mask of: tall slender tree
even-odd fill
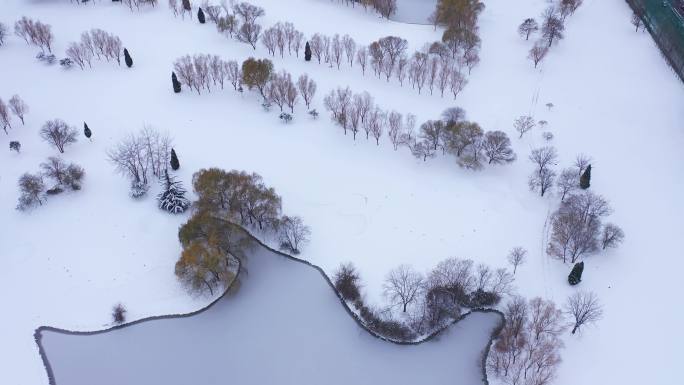
[[[84,136],[90,140],[91,140],[92,132],[88,126],[86,122],[84,122]]]
[[[205,15],[201,7],[200,7],[197,15],[199,23],[204,24],[205,22]]]
[[[586,169],[584,171],[580,178],[580,186],[582,189],[586,189],[590,187],[591,173],[591,165],[588,165]]]
[[[133,63],[133,61],[128,50],[125,47],[124,49],[124,56],[127,67],[132,67]]]
[[[311,61],[312,52],[311,49],[309,42],[307,41],[305,45],[305,61]]]
[[[180,93],[181,91],[181,84],[178,80],[176,75],[175,72],[172,72],[172,78],[171,76],[172,82],[172,84],[174,93]]]
[[[172,147],[171,151],[170,164],[173,171],[178,170],[180,166],[178,158],[174,149]]]

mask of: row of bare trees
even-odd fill
[[[286,48],[289,55],[293,53],[298,57],[304,40],[304,34],[296,29],[293,24],[289,22],[281,23],[279,22],[264,31],[261,37],[261,42],[267,49],[269,53],[274,56],[278,53],[283,58]]]
[[[388,19],[396,12],[397,8],[397,0],[335,0],[338,2],[344,2],[347,6],[351,5],[353,7],[358,4],[363,6],[364,10],[372,9],[384,18]]]
[[[27,44],[32,44],[38,46],[43,51],[51,52],[51,48],[54,38],[54,37],[51,31],[51,26],[43,23],[38,20],[29,19],[25,16],[15,22],[14,29],[14,33],[18,36],[24,39]]]
[[[0,97],[0,125],[7,135],[8,134],[7,127],[11,128],[11,117],[10,112],[20,119],[23,126],[25,121],[25,114],[28,113],[29,109],[28,105],[17,95],[13,95],[9,100],[7,104]]]
[[[106,61],[116,60],[117,64],[121,65],[122,45],[120,38],[101,29],[94,29],[82,33],[80,42],[72,42],[68,47],[66,51],[67,57],[84,69],[86,64],[92,68],[92,60],[95,58],[100,61],[103,57]]]
[[[343,128],[345,135],[349,130],[355,139],[358,132],[364,129],[367,140],[372,133],[377,145],[385,130],[395,150],[400,146],[406,146],[414,156],[425,161],[440,152],[454,154],[458,159],[459,166],[469,169],[482,169],[483,163],[492,164],[506,164],[514,161],[516,157],[507,134],[501,131],[484,132],[477,123],[465,121],[465,111],[459,108],[447,109],[440,120],[430,120],[422,124],[416,134],[415,130],[415,116],[409,114],[404,118],[401,113],[394,111],[387,113],[374,104],[373,99],[367,92],[354,95],[348,87],[332,90],[324,99],[326,109],[330,112],[332,120]]]
[[[196,90],[198,94],[203,90],[210,91],[212,86],[219,86],[223,90],[225,83],[230,83],[236,91],[240,87],[242,80],[242,73],[237,61],[226,61],[222,59],[217,55],[199,54],[193,56],[186,55],[178,59],[174,64],[174,70],[182,84],[186,85],[188,88]]]
[[[543,385],[550,384],[555,378],[561,359],[560,351],[564,345],[559,336],[570,326],[573,334],[583,326],[597,322],[602,316],[602,307],[594,293],[581,291],[569,296],[561,310],[554,302],[536,297],[528,301],[518,296],[513,296],[503,309],[506,323],[492,347],[486,362],[487,370],[504,383],[514,385],[520,384]]]
[[[527,18],[518,26],[518,33],[527,40],[533,35],[541,30],[540,38],[529,51],[528,58],[533,61],[535,68],[544,59],[552,45],[556,43],[564,38],[565,22],[567,16],[572,15],[582,4],[584,0],[557,0],[542,13],[541,17],[542,23],[540,28],[539,23],[533,18]]]

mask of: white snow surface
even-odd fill
[[[85,71],[46,66],[33,58],[37,50],[12,35],[0,49],[0,96],[5,100],[17,92],[32,107],[24,127],[16,119],[0,154],[0,250],[4,268],[0,274],[0,301],[4,306],[0,342],[0,384],[43,384],[48,383],[31,333],[40,324],[84,331],[108,326],[112,305],[124,302],[131,318],[196,310],[211,298],[190,298],[174,279],[173,266],[178,256],[177,229],[187,216],[172,216],[157,209],[153,189],[147,199],[135,202],[128,197],[128,181],[114,174],[104,152],[124,136],[147,125],[170,132],[182,166],[177,175],[189,188],[192,173],[205,166],[258,172],[282,196],[285,213],[301,215],[312,230],[312,239],[302,256],[331,273],[342,262],[353,261],[361,271],[370,301],[380,301],[382,280],[389,269],[405,262],[425,271],[449,256],[465,257],[503,267],[508,249],[521,245],[529,250],[528,262],[517,270],[516,285],[521,295],[546,297],[561,302],[575,290],[565,283],[570,266],[548,258],[543,252],[546,217],[559,204],[556,196],[541,198],[528,191],[529,150],[544,143],[539,128],[518,139],[511,122],[527,112],[548,121],[561,161],[558,168],[569,166],[578,152],[594,157],[592,190],[610,200],[615,211],[610,220],[622,226],[627,239],[619,249],[589,257],[580,288],[596,291],[606,311],[599,325],[567,339],[557,384],[621,383],[676,383],[682,338],[677,329],[683,323],[680,238],[684,206],[683,118],[684,88],[665,63],[648,33],[634,32],[624,0],[588,0],[567,22],[566,35],[536,71],[526,56],[532,43],[519,39],[515,30],[522,19],[539,14],[547,5],[545,0],[488,0],[480,19],[482,43],[481,62],[458,100],[426,95],[345,67],[341,71],[293,57],[273,58],[276,69],[287,69],[296,77],[305,71],[319,83],[314,105],[322,116],[311,121],[300,103],[290,126],[279,123],[277,112],[264,113],[254,92],[241,96],[228,89],[200,95],[185,90],[179,96],[171,93],[170,73],[174,59],[186,54],[209,53],[237,60],[268,54],[219,35],[211,25],[173,17],[165,5],[133,13],[107,0],[80,7],[66,1],[4,0],[0,3],[0,22],[11,27],[23,14],[51,24],[56,38],[53,50],[61,58],[68,44],[93,27],[119,35],[136,62],[131,70],[104,61]],[[459,105],[486,130],[503,130],[511,136],[519,159],[514,164],[475,173],[459,169],[452,157],[439,157],[426,163],[413,159],[405,148],[395,152],[385,138],[379,147],[363,138],[354,142],[325,117],[322,98],[332,88],[349,85],[356,93],[367,89],[382,107],[416,115],[418,123],[438,117],[444,108]],[[262,25],[289,20],[309,37],[315,32],[349,34],[364,44],[388,34],[408,38],[411,51],[441,37],[439,29],[384,20],[374,14],[326,0],[252,0],[267,10]],[[83,139],[66,149],[65,159],[82,165],[87,172],[82,191],[65,194],[26,214],[14,210],[19,193],[16,182],[22,172],[37,172],[40,163],[57,152],[39,139],[38,130],[47,119],[61,118],[80,128],[85,120],[93,131],[93,143]],[[7,151],[9,139],[22,142],[22,154]],[[555,103],[552,112],[545,108],[546,101]]]

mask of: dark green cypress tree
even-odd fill
[[[85,137],[89,139],[90,140],[92,133],[88,126],[86,122],[84,122],[84,133]]]
[[[178,170],[180,166],[179,161],[176,154],[175,150],[172,148],[171,152],[171,156],[170,163],[172,170]]]
[[[181,91],[181,84],[178,80],[176,75],[175,72],[172,72],[172,84],[174,93],[180,93]]]
[[[586,189],[590,187],[591,173],[591,168],[593,167],[589,164],[583,173],[580,178],[580,186],[582,189]]]
[[[583,262],[579,262],[574,265],[573,268],[568,277],[568,281],[570,285],[577,285],[581,280],[582,275],[584,267],[584,263]]]
[[[305,61],[311,61],[311,58],[312,54],[309,42],[307,41],[305,45]]]
[[[132,67],[133,63],[133,61],[130,55],[128,50],[125,48],[124,47],[124,52],[125,62],[128,68]]]
[[[198,13],[198,17],[199,23],[204,24],[205,22],[205,16],[203,11],[200,6]]]

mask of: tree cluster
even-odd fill
[[[610,223],[604,226],[602,222],[603,218],[611,214],[612,210],[604,198],[589,191],[572,194],[563,201],[557,211],[552,214],[551,221],[552,230],[549,243],[547,247],[547,253],[551,256],[560,259],[564,262],[568,261],[574,263],[583,257],[597,252],[600,248],[604,249],[617,246],[623,241],[624,233],[618,226]]]
[[[261,42],[267,49],[269,53],[274,56],[278,53],[282,58],[286,49],[289,55],[292,55],[293,51],[298,58],[299,56],[299,52],[304,40],[304,34],[296,29],[293,24],[289,22],[283,23],[279,22],[264,31],[261,37]]]
[[[68,47],[66,51],[67,58],[78,65],[83,70],[86,64],[92,68],[92,60],[95,58],[100,61],[103,57],[108,63],[111,60],[116,60],[117,64],[121,65],[122,43],[120,39],[116,36],[100,29],[94,29],[82,33],[80,42],[72,42]]]
[[[14,29],[14,33],[18,36],[24,39],[26,43],[38,46],[43,51],[51,52],[51,48],[54,38],[54,37],[51,31],[51,26],[42,22],[28,18],[25,16],[15,22]]]
[[[513,275],[505,269],[493,269],[483,264],[475,265],[472,260],[466,259],[451,258],[441,262],[425,276],[408,265],[401,265],[387,273],[383,286],[384,294],[389,302],[388,309],[382,311],[365,304],[361,292],[361,281],[359,273],[352,264],[342,264],[333,277],[333,283],[343,299],[352,305],[369,328],[385,337],[401,341],[412,340],[418,336],[430,334],[456,319],[461,315],[462,308],[477,308],[494,306],[499,302],[504,294],[510,293],[512,289]],[[393,318],[389,308],[396,307],[401,315],[400,319]]]
[[[13,95],[6,104],[0,97],[0,125],[7,135],[8,133],[7,128],[12,128],[11,123],[12,119],[10,113],[10,112],[18,118],[19,118],[23,126],[25,122],[24,119],[29,110],[28,105],[17,95]]]
[[[154,7],[158,2],[158,0],[121,0],[121,3],[126,6],[132,11],[134,11],[134,8],[139,11],[142,6],[148,5]]]
[[[527,40],[533,35],[540,31],[540,37],[533,45],[528,54],[528,58],[533,61],[535,69],[546,56],[552,45],[564,38],[565,22],[567,16],[572,15],[582,4],[584,0],[554,0],[552,5],[547,8],[541,15],[541,25],[533,18],[527,18],[518,26],[518,33]]]
[[[150,171],[154,177],[161,178],[164,174],[170,162],[170,153],[172,145],[170,137],[146,126],[137,134],[130,134],[119,142],[116,146],[107,151],[107,157],[114,165],[117,171],[131,180],[131,195],[136,198],[145,194],[149,186],[149,175]]]
[[[300,217],[281,215],[281,198],[276,193],[274,189],[265,185],[261,176],[255,173],[249,174],[243,171],[226,171],[216,168],[198,170],[193,177],[193,187],[198,197],[197,210],[210,213],[216,217],[265,232],[275,233],[282,249],[295,254],[299,253],[303,244],[307,243],[311,232]]]
[[[34,174],[24,173],[19,180],[20,195],[17,209],[22,211],[44,203],[47,195],[55,195],[61,193],[66,189],[70,189],[74,191],[81,189],[81,183],[85,173],[82,167],[74,163],[66,164],[60,157],[49,157],[46,161],[40,164],[41,172]],[[52,188],[46,189],[44,178],[52,180],[54,184]]]
[[[248,238],[241,235],[232,223],[215,217],[210,213],[199,210],[179,229],[179,239],[183,249],[179,258],[175,265],[175,275],[190,292],[196,294],[207,294],[214,295],[214,291],[225,289],[238,278],[236,274],[241,260],[245,258],[245,252],[251,245]]]
[[[242,73],[237,62],[222,60],[218,55],[200,54],[192,56],[186,55],[176,60],[174,64],[174,71],[172,75],[179,83],[174,83],[174,89],[181,89],[180,84],[184,85],[200,94],[202,90],[206,90],[210,92],[212,87],[220,86],[222,90],[225,84],[229,82],[237,91],[242,82]]]
[[[528,301],[520,297],[513,297],[505,306],[503,310],[506,321],[505,325],[491,349],[486,363],[488,371],[507,384],[528,384],[543,385],[548,384],[555,378],[557,369],[561,361],[560,352],[563,346],[560,335],[565,329],[562,311],[552,302],[537,297]]]

